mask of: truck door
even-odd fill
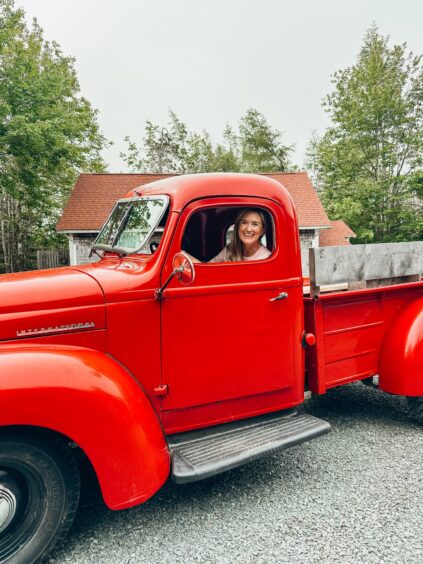
[[[188,286],[182,286],[175,278],[165,291],[161,307],[162,347],[162,383],[167,386],[168,394],[163,398],[162,409],[166,412],[197,408],[197,423],[203,425],[202,416],[206,418],[207,406],[213,404],[222,406],[231,402],[249,402],[250,407],[244,406],[244,415],[257,413],[257,402],[251,401],[254,397],[267,395],[268,401],[263,403],[265,411],[279,399],[284,405],[297,402],[299,393],[303,393],[301,377],[302,293],[302,285],[296,239],[287,227],[283,209],[274,202],[259,198],[227,198],[217,204],[216,199],[192,203],[182,213],[162,275],[164,281],[172,270],[172,257],[182,249],[202,260],[208,261],[224,246],[240,209],[256,207],[265,213],[269,223],[265,242],[272,254],[264,260],[231,262],[202,262],[195,264],[195,281]]]

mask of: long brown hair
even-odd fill
[[[240,261],[244,260],[244,249],[243,244],[239,237],[238,232],[239,226],[242,220],[247,214],[252,213],[258,214],[262,222],[263,230],[262,236],[265,235],[267,226],[265,214],[259,209],[253,208],[246,208],[239,213],[236,219],[234,229],[231,240],[227,247],[227,257],[229,261]]]

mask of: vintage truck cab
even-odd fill
[[[319,330],[308,303],[306,317],[314,331],[307,333],[304,326],[304,300],[298,227],[292,199],[279,182],[257,175],[219,174],[171,177],[134,190],[117,203],[92,248],[101,260],[89,265],[2,276],[0,284],[0,562],[31,562],[44,557],[72,523],[79,497],[79,469],[74,452],[82,451],[94,469],[105,502],[110,509],[122,509],[148,500],[170,476],[179,483],[206,478],[269,453],[319,436],[331,430],[329,424],[299,410],[305,391],[305,350],[313,346]],[[260,210],[267,222],[263,242],[269,251],[263,260],[210,262],[229,242],[237,216],[244,209]],[[417,303],[407,322],[422,327],[423,284],[409,284],[406,305]],[[319,393],[322,363],[311,354],[313,390]],[[415,338],[411,365],[421,363],[421,336]],[[343,380],[364,379],[378,370],[374,367]],[[423,382],[418,382],[409,395],[423,396]],[[396,309],[389,311],[390,319],[403,302],[396,297]]]

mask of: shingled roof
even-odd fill
[[[348,226],[343,220],[336,220],[331,222],[331,228],[321,232],[319,238],[319,242],[320,246],[330,246],[349,245],[349,238],[357,236]]]
[[[330,221],[317,194],[307,173],[305,172],[286,173],[266,174],[266,175],[278,181],[285,186],[293,199],[297,214],[300,228],[321,228],[330,227]]]
[[[57,226],[57,230],[63,232],[98,232],[107,218],[116,200],[120,198],[132,189],[151,182],[172,176],[168,174],[105,174],[81,174],[74,187]],[[282,183],[288,190],[296,207],[300,228],[306,229],[330,227],[330,222],[306,172],[296,172],[294,173],[274,173],[266,175]]]

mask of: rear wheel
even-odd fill
[[[423,425],[423,397],[407,397],[407,401],[408,409],[410,416],[417,422],[421,425]]]
[[[44,439],[29,435],[16,435],[0,436],[0,562],[11,564],[40,562],[54,546],[59,538],[66,533],[72,523],[78,504],[80,483],[77,463],[68,447],[58,440]]]

